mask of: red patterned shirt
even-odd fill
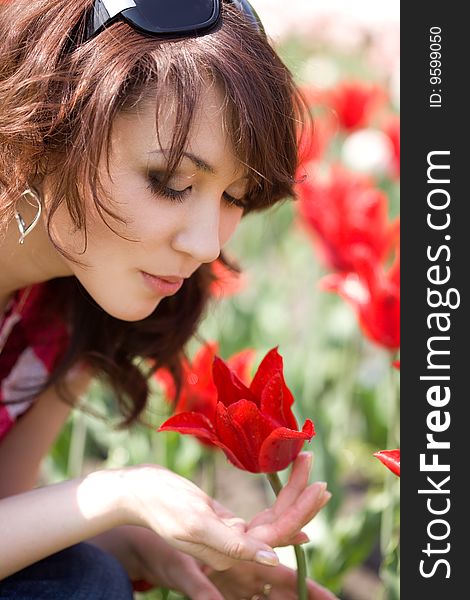
[[[49,309],[51,292],[46,283],[34,285],[18,291],[0,317],[0,439],[5,435],[19,417],[26,412],[33,402],[30,391],[40,388],[61,358],[67,346],[69,335],[63,318]]]

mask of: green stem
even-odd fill
[[[306,584],[307,570],[306,557],[303,548],[299,545],[293,545],[297,563],[297,586],[298,600],[307,600],[307,588]],[[278,496],[283,487],[279,477],[278,473],[268,473],[267,476],[269,482],[276,496]]]
[[[215,449],[211,448],[207,449],[204,447],[202,459],[202,488],[211,498],[215,497],[217,489],[216,476],[216,461],[217,455]]]

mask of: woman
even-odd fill
[[[289,73],[270,47],[254,12],[246,2],[154,2],[150,0],[11,0],[0,11],[0,250],[0,401],[0,597],[31,598],[132,598],[130,580],[144,579],[151,584],[177,589],[193,599],[295,598],[295,573],[279,565],[272,547],[303,541],[300,530],[330,498],[324,484],[308,484],[310,455],[298,456],[289,484],[273,506],[246,525],[188,481],[157,465],[98,471],[80,479],[34,489],[39,466],[71,410],[94,376],[104,378],[114,390],[126,426],[135,421],[146,406],[149,373],[139,367],[136,359],[172,370],[177,382],[184,345],[195,331],[209,297],[210,267],[244,215],[265,208],[290,195],[297,163],[296,143],[302,108]],[[327,591],[310,581],[310,597],[320,600],[333,597]]]

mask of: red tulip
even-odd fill
[[[378,261],[385,260],[397,236],[397,221],[390,222],[388,216],[388,204],[386,195],[374,187],[370,180],[364,176],[347,171],[342,167],[337,165],[332,167],[325,179],[312,177],[297,186],[299,201],[298,208],[304,223],[312,237],[322,259],[328,267],[334,270],[347,272],[354,270],[355,256],[364,254],[365,250]]]
[[[354,272],[339,274],[331,274],[322,279],[320,284],[323,289],[339,293],[344,299],[352,304],[358,315],[361,326],[365,335],[378,344],[396,351],[400,345],[400,262],[398,251],[394,263],[387,272],[382,265],[366,255],[357,258]]]
[[[398,115],[391,115],[386,120],[383,126],[384,133],[389,137],[393,151],[392,156],[391,175],[398,178],[400,175],[400,119]]]
[[[210,284],[210,291],[211,295],[219,299],[235,295],[246,287],[247,282],[247,278],[245,274],[232,271],[220,261],[218,260],[211,263],[211,269],[217,279]]]
[[[155,586],[151,584],[144,580],[134,580],[136,581],[132,581],[133,590],[136,592],[140,592],[142,593],[150,590],[155,588]]]
[[[284,380],[282,358],[274,347],[263,359],[249,387],[243,382],[229,365],[216,356],[213,363],[213,377],[218,393],[217,403],[211,415],[206,412],[194,411],[177,414],[169,419],[160,427],[159,431],[177,431],[184,434],[190,434],[205,439],[223,450],[230,461],[236,466],[247,471],[271,473],[284,469],[295,459],[301,450],[305,440],[310,440],[315,435],[313,422],[307,419],[302,430],[298,431],[297,423],[291,409],[294,399]]]
[[[304,99],[306,103],[311,109],[315,109],[323,104],[323,99],[324,91],[320,88],[310,84],[301,86],[301,92]]]
[[[400,477],[400,449],[393,450],[388,450],[378,451],[372,455],[377,458],[396,475]]]
[[[299,148],[300,166],[298,178],[303,178],[302,167],[313,161],[318,161],[322,159],[330,143],[337,132],[337,125],[331,112],[326,112],[321,116],[314,117],[313,128],[307,128],[303,136],[300,140]]]
[[[212,364],[218,349],[217,343],[213,342],[205,345],[199,350],[191,363],[185,359],[183,363],[183,383],[180,395],[176,404],[174,412],[176,414],[194,411],[211,419],[214,415],[217,403],[217,389],[212,378]],[[254,350],[243,350],[229,359],[228,363],[240,379],[245,382],[249,380],[251,366],[254,362],[255,354]],[[155,375],[158,382],[163,386],[166,397],[172,402],[176,402],[176,390],[173,378],[167,369],[159,369]],[[210,443],[206,438],[199,439],[206,444]]]
[[[361,81],[344,81],[335,88],[326,93],[325,99],[327,103],[336,113],[341,127],[348,132],[369,125],[375,113],[384,105],[387,98],[386,92],[379,85]]]

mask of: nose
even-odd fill
[[[220,201],[206,199],[205,201],[193,199],[195,200],[185,217],[180,223],[177,231],[173,237],[171,246],[175,250],[187,254],[200,263],[208,263],[217,259],[220,254]]]

